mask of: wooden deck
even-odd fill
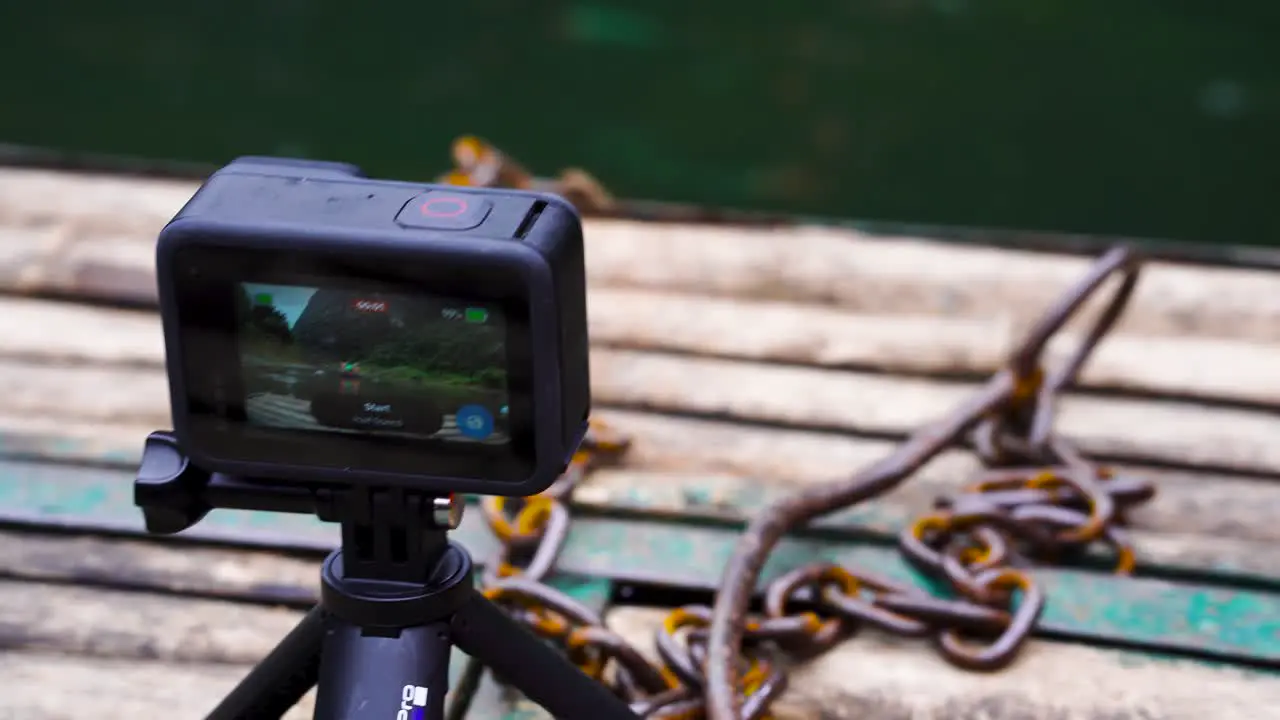
[[[1000,365],[1013,338],[1084,271],[1087,259],[947,245],[826,229],[748,230],[647,225],[602,220],[587,222],[592,375],[598,414],[634,441],[623,465],[595,473],[576,498],[576,525],[561,561],[560,587],[603,609],[612,628],[645,648],[661,616],[653,583],[687,589],[676,601],[706,598],[732,549],[736,524],[785,492],[848,474],[885,454],[906,433],[950,410]],[[0,499],[0,718],[146,718],[198,718],[289,629],[316,594],[317,560],[333,541],[334,530],[304,518],[229,512],[212,515],[184,541],[143,539],[131,500],[133,467],[148,431],[169,426],[161,333],[154,311],[154,234],[196,189],[192,184],[0,169]],[[1280,274],[1155,264],[1145,271],[1130,311],[1085,372],[1082,387],[1064,402],[1058,427],[1088,452],[1159,483],[1158,497],[1131,517],[1141,568],[1136,578],[1118,578],[1082,567],[1038,571],[1050,600],[1038,636],[1010,670],[983,676],[952,669],[924,643],[864,633],[797,671],[776,717],[797,720],[959,718],[994,720],[1255,720],[1280,716],[1280,312]],[[861,568],[911,578],[893,543],[902,525],[969,478],[977,461],[959,452],[945,454],[890,496],[823,520],[820,534],[798,536],[778,549],[768,575],[820,555]],[[474,717],[539,717],[528,705],[489,686]],[[474,512],[458,533],[480,559],[495,547]]]

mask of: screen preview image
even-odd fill
[[[237,300],[238,339],[248,422],[258,427],[493,444],[509,443],[507,424],[508,406],[504,317],[496,308],[438,297],[365,292],[350,289],[240,283]]]

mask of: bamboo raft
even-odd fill
[[[814,227],[762,229],[595,220],[586,221],[594,412],[633,441],[621,465],[595,471],[575,496],[576,523],[560,561],[558,586],[604,612],[612,629],[646,650],[667,605],[709,599],[744,520],[786,493],[849,474],[887,454],[905,435],[956,406],[1001,365],[1014,338],[1087,269],[1087,258],[946,244]],[[43,719],[82,716],[67,687],[103,718],[199,718],[295,623],[316,593],[318,559],[334,542],[334,529],[294,517],[216,512],[183,539],[145,539],[131,498],[133,470],[146,434],[169,425],[162,339],[154,309],[153,244],[156,232],[195,190],[193,183],[0,168],[0,521],[0,717]],[[1129,309],[1060,408],[1058,430],[1092,455],[1158,484],[1158,497],[1129,516],[1139,562],[1137,575],[1124,579],[1087,566],[1036,570],[1049,599],[1039,632],[1013,666],[994,674],[965,673],[944,663],[925,643],[864,632],[798,669],[774,714],[781,719],[1023,718],[1260,720],[1280,712],[1280,343],[1280,273],[1153,263],[1145,271]],[[900,575],[907,570],[893,543],[901,528],[978,469],[970,455],[947,452],[890,495],[832,516],[777,549],[773,574],[820,554],[843,564]],[[487,684],[472,717],[540,717],[527,703]],[[495,545],[471,515],[457,534],[482,560]],[[1059,358],[1074,339],[1061,338],[1050,350]],[[306,702],[291,717],[310,717]]]

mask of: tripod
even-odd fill
[[[209,715],[210,720],[277,720],[316,685],[315,720],[443,720],[451,646],[456,646],[485,665],[540,706],[562,720],[637,720],[639,716],[621,699],[583,673],[475,590],[471,558],[464,548],[446,537],[460,520],[462,504],[454,497],[437,497],[395,488],[305,486],[211,474],[191,466],[171,434],[157,431],[148,437],[135,487],[135,504],[142,509],[148,532],[173,535],[194,525],[213,508],[312,514],[341,526],[341,545],[322,564],[320,603],[241,681]]]

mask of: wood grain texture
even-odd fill
[[[728,300],[689,295],[604,288],[589,292],[590,334],[596,346],[641,350],[646,349],[746,360],[899,373],[967,376],[991,374],[1004,363],[1010,348],[1021,338],[1008,322],[997,320],[853,314],[842,310],[787,303]],[[1099,349],[1083,373],[1081,387],[1148,394],[1162,394],[1245,403],[1280,404],[1280,345],[1204,338],[1185,339],[1113,335]],[[135,365],[163,365],[163,338],[155,314],[19,298],[0,298],[0,337],[6,338],[4,356]],[[1065,334],[1052,343],[1047,361],[1054,364],[1074,348],[1077,338]]]
[[[590,221],[587,226],[594,390],[603,415],[636,442],[624,466],[592,476],[577,496],[582,506],[640,508],[644,513],[741,518],[794,488],[846,475],[890,451],[888,441],[949,410],[976,387],[969,381],[911,378],[901,374],[980,375],[994,371],[1017,334],[1085,270],[1086,260],[809,228],[778,231],[653,226],[617,221]],[[1179,402],[1074,396],[1063,404],[1059,428],[1093,452],[1142,463],[1202,466],[1194,472],[1121,469],[1155,474],[1162,494],[1133,518],[1139,554],[1147,566],[1280,578],[1274,508],[1280,507],[1280,484],[1205,472],[1205,466],[1280,476],[1280,420],[1274,413],[1199,405],[1185,398],[1280,405],[1280,275],[1155,264],[1148,269],[1121,332],[1104,345],[1083,376],[1086,387],[1129,393],[1179,395]],[[117,717],[199,717],[297,621],[297,611],[160,594],[174,592],[228,597],[259,592],[306,602],[314,592],[316,567],[307,559],[170,544],[0,532],[0,691],[0,719],[80,717],[53,688],[70,686],[93,693],[98,715]],[[991,720],[1257,720],[1260,709],[1280,707],[1280,676],[1048,642],[1035,642],[1012,670],[988,677],[956,672],[921,645],[866,634],[798,670],[777,717],[798,720],[969,718]],[[169,424],[162,341],[156,315],[3,297],[0,302],[1,431],[82,438],[79,460],[139,451],[146,431]],[[158,228],[190,197],[194,184],[0,169],[0,291],[83,293],[147,300],[154,297],[152,241]],[[974,460],[951,452],[926,467],[901,489],[833,523],[855,522],[890,533],[973,475]],[[632,641],[646,645],[659,619],[656,609],[619,608],[609,622]],[[105,576],[133,591],[68,585]],[[1052,348],[1060,358],[1070,337]]]
[[[196,662],[250,666],[262,658],[303,617],[300,611],[270,608],[246,604],[170,596],[141,592],[123,592],[91,587],[0,581],[0,643],[6,648],[49,653],[170,662]]]
[[[975,392],[979,384],[918,379],[800,367],[769,366],[741,361],[665,356],[652,353],[595,349],[591,359],[593,394],[598,403],[631,406],[654,410],[706,414],[789,425],[835,428],[853,433],[902,436],[951,412]],[[1172,402],[1071,396],[1062,400],[1056,427],[1060,433],[1078,442],[1088,453],[1114,458],[1213,466],[1260,473],[1280,474],[1280,415],[1269,412],[1253,412]]]
[[[1001,674],[979,675],[954,671],[919,644],[863,633],[819,660],[795,669],[791,689],[778,709],[779,720],[888,720],[966,717],[1015,720],[1026,718],[1172,720],[1212,717],[1216,720],[1257,720],[1256,710],[1280,704],[1280,685],[1276,675],[1042,641],[1032,644],[1017,664]],[[48,689],[81,679],[109,718],[118,708],[135,713],[127,717],[194,717],[217,701],[295,622],[299,613],[258,606],[151,594],[28,583],[0,582],[0,633],[7,651],[0,654],[0,674],[7,690],[0,694],[0,717],[43,718],[71,717]],[[631,642],[647,649],[662,612],[645,608],[617,608],[609,613],[609,624]],[[253,562],[249,573],[271,573],[269,565]],[[186,570],[197,573],[201,565],[191,563]],[[154,550],[165,552],[163,543],[154,543]]]
[[[576,492],[575,506],[607,513],[622,509],[650,517],[744,521],[772,502],[804,486],[825,482],[845,474],[836,464],[881,456],[892,444],[811,433],[742,428],[715,422],[657,417],[636,413],[605,413],[604,418],[633,435],[633,449],[623,467],[597,470]],[[1280,538],[1274,519],[1274,508],[1280,505],[1280,486],[1266,482],[1122,467],[1123,472],[1149,476],[1162,488],[1157,500],[1132,514],[1132,533],[1142,573],[1186,575],[1273,585],[1280,581],[1280,557],[1270,550]],[[202,593],[244,591],[243,569],[257,561],[228,551],[206,557],[179,550],[171,563],[155,566],[133,559],[128,548],[51,536],[0,537],[0,571],[19,577],[75,579],[75,572],[107,577],[111,567],[130,568],[115,575],[116,583],[157,582],[177,572],[175,582],[183,582],[180,569],[196,564],[201,578],[206,565],[227,573],[217,585],[195,589]],[[891,538],[932,506],[936,498],[955,491],[979,470],[973,456],[953,451],[928,464],[898,490],[819,521],[826,529]],[[257,589],[284,598],[311,597],[314,572],[305,561],[293,561],[295,581],[274,583]],[[131,463],[146,429],[140,427],[124,445],[103,448],[112,462]],[[35,442],[27,456],[61,453],[63,448]],[[78,444],[68,443],[70,459],[93,462],[102,458],[77,451]],[[7,452],[22,451],[7,435]],[[1108,562],[1101,548],[1098,562]],[[155,560],[154,549],[144,559]],[[103,483],[125,481],[104,478]]]
[[[977,388],[977,383],[896,376],[596,347],[593,351],[591,370],[595,402],[681,413],[713,414],[774,423],[837,428],[854,433],[902,436],[952,410]],[[15,322],[11,339],[0,353],[0,390],[9,399],[7,412],[18,415],[129,423],[164,422],[168,403],[161,334],[154,321],[148,333],[147,314],[44,303],[18,302],[13,318],[32,321],[47,308],[46,322]],[[1063,402],[1058,428],[1093,454],[1126,459],[1230,468],[1250,472],[1280,474],[1280,413],[1205,406],[1184,402],[1073,396]],[[41,338],[35,328],[57,331]]]
[[[1091,260],[1028,252],[953,245],[909,238],[875,237],[847,230],[811,227],[782,230],[709,227],[658,226],[618,222],[589,225],[588,271],[594,284],[688,292],[743,298],[781,300],[854,309],[860,312],[1002,319],[1023,328],[1084,274]],[[1148,266],[1120,328],[1135,334],[1234,338],[1268,342],[1280,341],[1280,275],[1259,271],[1227,270],[1154,263]]]
[[[1226,668],[1212,668],[1190,661],[1167,660],[1081,646],[1045,642],[1029,644],[1017,663],[1000,673],[980,675],[958,671],[918,645],[868,631],[840,645],[821,658],[793,670],[791,689],[775,707],[778,720],[1073,720],[1259,720],[1280,704],[1280,676]],[[646,608],[617,608],[608,614],[608,625],[654,658],[651,639],[665,612]]]
[[[251,551],[187,545],[183,543],[13,531],[0,531],[0,576],[34,582],[103,584],[108,583],[115,587],[234,598],[262,594],[293,597],[300,603],[314,602],[318,596],[319,560],[266,551]]]
[[[867,369],[898,374],[989,375],[1004,366],[1010,350],[1024,337],[1008,318],[972,318],[854,313],[844,309],[787,302],[719,298],[642,290],[595,288],[589,293],[590,331],[593,344],[633,349],[646,349],[822,367]],[[1080,377],[1080,387],[1280,405],[1280,344],[1198,337],[1167,337],[1113,334],[1098,348]],[[1064,333],[1053,340],[1045,361],[1052,367],[1077,347],[1079,337]]]
[[[600,402],[621,401],[665,411],[696,411],[784,422],[811,421],[854,431],[902,434],[954,407],[915,381],[895,380],[896,385],[870,375],[863,386],[843,375],[818,383],[807,372],[783,368],[760,368],[758,374],[710,372],[681,377],[682,360],[622,353],[597,353],[593,373]],[[886,454],[892,445],[863,438],[845,441],[836,435],[744,426],[728,422],[706,424],[631,412],[618,427],[637,436],[628,463],[649,469],[688,469],[690,463],[710,472],[732,466],[740,474],[795,479],[798,467],[814,466],[799,473],[808,478],[834,478],[854,471]],[[1077,398],[1063,407],[1061,430],[1092,451],[1133,458],[1216,464],[1275,473],[1280,467],[1280,447],[1274,443],[1280,421],[1273,416],[1210,409],[1158,415],[1128,401]],[[141,428],[160,428],[169,425],[167,383],[159,369],[39,366],[0,361],[0,389],[8,398],[7,416],[38,417],[54,431],[62,418],[88,427],[97,422]],[[1280,485],[1240,481],[1233,485],[1204,485],[1202,498],[1218,506],[1232,505],[1231,496],[1260,500],[1258,492],[1280,492]],[[945,473],[957,483],[973,475],[975,464]],[[952,389],[950,401],[958,402],[968,390]],[[861,412],[841,413],[842,400]],[[760,384],[762,376],[774,381],[771,386]],[[1280,501],[1280,496],[1266,495],[1270,502]],[[785,451],[794,446],[802,456]],[[617,409],[601,413],[617,417]]]
[[[785,300],[842,307],[862,312],[1004,319],[1018,327],[1026,324],[1075,280],[1089,263],[1084,259],[1035,253],[961,246],[910,238],[886,238],[844,229],[805,227],[771,230],[648,224],[594,219],[587,222],[589,279],[596,286],[635,287],[746,298]],[[36,170],[0,169],[0,231],[7,237],[0,255],[3,280],[29,287],[42,281],[67,283],[113,257],[114,266],[148,270],[155,232],[184,204],[197,187],[196,183],[83,175]],[[1280,275],[1263,272],[1153,264],[1148,270],[1123,325],[1134,333],[1238,338],[1266,342],[1280,342]]]
[[[249,668],[242,666],[202,663],[175,664],[159,661],[11,652],[0,652],[0,678],[4,682],[0,695],[0,720],[83,720],[86,716],[114,720],[201,720],[234,686]],[[281,720],[311,720],[314,708],[314,693],[310,693]]]
[[[728,506],[751,494],[774,496],[805,487],[847,478],[857,470],[881,458],[895,446],[892,442],[804,431],[742,426],[722,422],[610,410],[600,416],[632,438],[623,472],[646,471],[669,476],[663,483],[636,483],[637,493],[665,486],[678,492],[686,484],[721,476],[728,479],[719,486]],[[1280,501],[1280,486],[1274,483],[1212,474],[1123,466],[1117,469],[1153,479],[1158,485],[1158,498],[1132,514],[1135,526],[1150,530],[1244,538],[1265,541],[1280,539],[1280,530],[1274,526],[1275,508]],[[957,451],[944,453],[880,500],[916,512],[931,506],[936,497],[954,492],[974,477],[981,467],[972,454]],[[621,488],[626,480],[610,480],[612,470],[602,469],[591,482],[608,484]],[[741,496],[733,488],[739,478],[747,482]]]
[[[202,718],[301,619],[301,612],[248,604],[194,599],[146,592],[123,592],[76,586],[0,581],[0,719],[36,720],[85,717],[85,703],[91,701],[96,718]],[[493,683],[485,682],[473,708],[473,718],[507,718],[526,701],[509,699]],[[315,692],[309,693],[286,717],[311,718]],[[462,658],[455,653],[454,663],[461,667]],[[205,582],[221,582],[218,578],[208,577]]]

